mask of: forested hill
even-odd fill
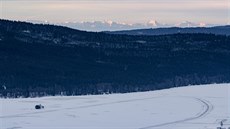
[[[208,34],[225,35],[230,35],[230,25],[226,25],[226,26],[206,27],[199,27],[181,28],[177,27],[165,28],[160,28],[146,29],[128,30],[120,31],[116,31],[106,32],[107,33],[114,34],[118,34],[135,35],[158,35],[175,34],[179,33],[184,34],[186,34],[191,33],[189,34],[199,33]]]
[[[99,94],[103,93],[128,92],[152,90],[188,85],[197,84],[215,83],[230,82],[230,37],[210,34],[179,34],[156,36],[139,36],[117,35],[111,35],[103,33],[96,33],[80,31],[58,26],[48,25],[40,25],[21,22],[15,22],[4,20],[0,20],[0,96],[16,97],[20,96],[27,97],[50,95],[58,95],[62,94],[67,95]]]

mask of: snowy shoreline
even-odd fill
[[[6,99],[0,99],[0,129],[12,129],[14,128],[31,129],[35,128],[40,129],[44,128],[49,129],[72,129],[74,128],[93,129],[97,128],[104,129],[168,129],[166,128],[175,129],[185,128],[192,129],[214,129],[219,126],[220,121],[224,121],[224,127],[230,127],[230,84],[210,84],[212,85],[194,86],[190,86],[167,89],[163,90],[121,94],[96,95],[78,96],[60,96],[36,98]],[[37,104],[43,104],[46,108],[38,111],[33,108]]]

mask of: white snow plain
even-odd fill
[[[221,120],[226,128],[230,127],[230,84],[213,84],[209,85],[191,86],[155,91],[135,93],[120,94],[100,95],[78,96],[64,97],[60,96],[56,97],[29,98],[11,99],[0,99],[0,129],[217,129]],[[36,104],[41,104],[45,106],[45,109],[37,110],[34,108]]]

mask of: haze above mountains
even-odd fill
[[[130,24],[132,23],[118,22],[109,20],[101,21],[90,21],[72,22],[54,23],[47,21],[31,20],[27,20],[28,22],[37,23],[50,24],[54,24],[69,27],[74,29],[90,31],[115,31],[126,30],[141,29],[156,28],[160,28],[179,27],[185,28],[190,27],[208,27],[219,26],[216,24],[209,24],[201,22],[202,23],[197,23],[188,21],[184,21],[179,23],[172,24],[162,23],[155,20],[151,20],[145,23],[136,23]]]

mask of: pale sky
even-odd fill
[[[98,21],[110,20],[118,22],[135,23],[143,23],[153,19],[158,21],[162,23],[177,23],[182,21],[201,22],[213,24],[229,24],[230,0],[0,0],[1,6],[0,19],[23,20],[37,20],[55,22],[63,22]]]

